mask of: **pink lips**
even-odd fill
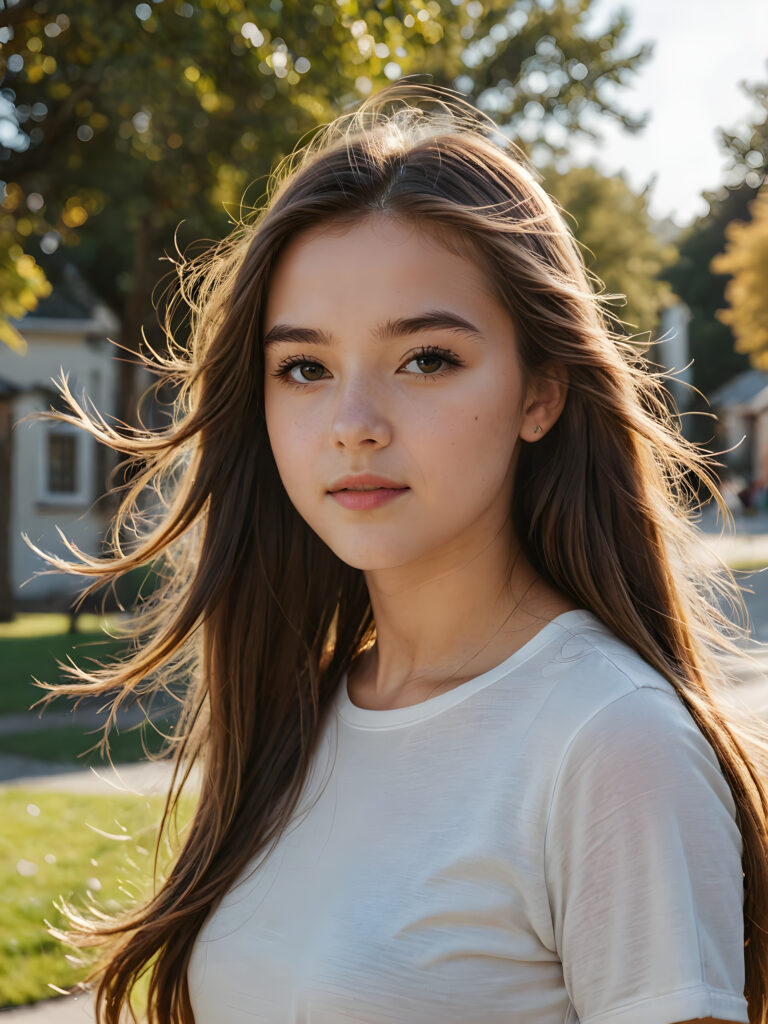
[[[339,490],[330,492],[331,496],[340,504],[346,508],[354,510],[366,510],[376,508],[409,491],[408,487],[402,488],[378,488],[374,490],[357,491],[351,490]]]
[[[351,510],[368,510],[376,508],[407,492],[410,488],[405,485],[400,485],[390,478],[371,473],[348,474],[338,479],[331,486],[328,493],[341,505]],[[364,491],[360,488],[371,488]]]

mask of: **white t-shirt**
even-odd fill
[[[366,710],[351,703],[344,679],[294,820],[271,854],[255,858],[205,922],[194,947],[188,975],[196,1024],[576,1024],[662,1024],[709,1016],[745,1023],[742,846],[734,802],[715,755],[668,681],[585,609],[563,613],[497,667],[447,692],[407,708]]]

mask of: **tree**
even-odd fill
[[[736,339],[736,351],[748,355],[754,368],[768,371],[768,290],[765,285],[768,280],[768,187],[764,186],[749,207],[750,221],[733,220],[726,226],[725,233],[728,244],[725,252],[717,255],[710,264],[715,272],[733,275],[725,289],[725,297],[730,307],[716,311],[718,320],[732,328]]]
[[[756,190],[765,182],[768,168],[768,83],[753,83],[741,82],[742,90],[755,101],[763,113],[762,120],[756,119],[742,132],[730,133],[721,129],[720,134],[721,146],[732,157],[732,166],[730,170],[731,184],[745,183]]]
[[[755,189],[745,184],[738,187],[705,192],[704,197],[709,204],[709,212],[696,218],[678,237],[679,259],[674,265],[662,271],[661,277],[669,283],[675,293],[689,308],[691,316],[688,326],[693,385],[706,396],[734,375],[749,367],[747,356],[736,351],[733,333],[716,315],[718,309],[724,305],[727,276],[712,267],[712,258],[723,249],[727,224],[736,217],[747,218],[749,204],[757,194]],[[707,404],[692,394],[693,408],[697,411],[710,411]]]
[[[39,300],[50,294],[51,286],[41,268],[32,256],[26,253],[17,240],[17,236],[31,230],[31,221],[19,207],[23,199],[23,192],[15,183],[6,188],[4,197],[0,201],[0,343],[4,343],[17,351],[24,351],[27,343],[8,318],[20,318],[36,308]]]
[[[750,366],[747,349],[737,343],[731,328],[732,322],[718,313],[726,303],[727,265],[716,258],[725,248],[729,223],[750,220],[750,208],[765,178],[768,165],[768,86],[742,83],[743,90],[758,102],[758,113],[744,131],[733,133],[720,130],[721,147],[731,156],[732,164],[727,173],[727,185],[703,195],[709,204],[709,213],[696,219],[681,235],[678,241],[681,256],[677,264],[662,274],[691,311],[692,317],[689,325],[694,385],[706,395],[734,375]],[[704,412],[709,410],[703,402],[697,402]]]
[[[582,248],[589,272],[605,284],[605,292],[626,295],[626,306],[611,309],[612,313],[623,321],[625,334],[653,332],[657,329],[661,309],[672,300],[672,289],[659,275],[664,268],[675,262],[679,253],[674,245],[663,243],[653,232],[651,218],[647,208],[647,188],[639,195],[633,192],[623,175],[607,177],[590,165],[559,173],[554,167],[547,167],[543,174],[544,184],[568,214],[567,218]]]
[[[524,150],[563,154],[563,144],[551,138],[552,127],[596,136],[582,121],[589,106],[637,131],[644,125],[613,106],[603,93],[604,82],[620,83],[652,53],[648,46],[620,58],[616,54],[628,26],[624,15],[616,16],[599,35],[588,35],[582,25],[593,0],[555,0],[548,8],[491,0],[482,5],[473,0],[431,0],[407,15],[394,0],[345,0],[332,4],[277,0],[259,6],[257,21],[244,0],[206,0],[115,5],[106,19],[100,0],[73,0],[64,14],[54,0],[22,1],[0,12],[8,68],[2,95],[18,124],[18,142],[4,149],[6,193],[15,197],[6,212],[25,228],[12,241],[15,256],[65,247],[88,280],[122,316],[122,344],[137,349],[142,326],[153,341],[161,341],[149,297],[162,269],[158,261],[172,246],[180,222],[188,238],[219,237],[226,231],[226,209],[236,209],[247,183],[262,180],[300,137],[335,116],[342,107],[404,74],[426,73],[435,84],[453,86],[493,114],[512,137],[525,128]],[[136,401],[131,363],[126,363],[121,419],[134,421]]]
[[[653,44],[645,44],[621,57],[618,52],[632,23],[628,9],[620,9],[601,33],[588,36],[582,23],[592,11],[594,0],[556,0],[549,6],[500,0],[485,0],[485,4],[466,3],[460,7],[482,11],[470,31],[461,30],[470,43],[463,52],[464,70],[459,80],[481,109],[488,110],[508,133],[529,141],[532,155],[538,160],[568,156],[574,136],[584,135],[602,142],[599,127],[591,128],[584,115],[590,110],[619,122],[631,134],[642,130],[647,123],[648,113],[636,118],[609,101],[603,87],[608,83],[621,86],[653,55]]]
[[[768,298],[765,287],[768,271],[768,196],[765,184],[768,171],[768,83],[754,84],[742,82],[742,89],[755,100],[762,113],[742,133],[721,132],[722,145],[730,153],[733,163],[729,173],[734,181],[742,182],[752,190],[747,210],[733,217],[724,230],[725,251],[714,256],[710,265],[713,272],[733,276],[724,289],[724,299],[730,308],[716,310],[717,321],[733,329],[735,351],[746,355],[754,368],[768,369]]]

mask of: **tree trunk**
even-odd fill
[[[146,315],[151,309],[151,290],[154,283],[151,279],[150,266],[152,243],[151,215],[147,212],[141,216],[136,234],[134,263],[131,292],[125,303],[122,319],[120,344],[130,351],[119,350],[120,383],[119,388],[118,417],[128,425],[138,425],[138,403],[139,399],[137,365],[138,356],[131,353],[139,353],[141,341],[141,329]]]

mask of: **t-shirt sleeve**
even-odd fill
[[[743,904],[742,841],[732,794],[711,746],[677,696],[655,687],[639,687],[603,707],[582,725],[565,750],[554,785],[544,844],[545,871],[556,944],[568,993],[581,1024],[666,1024],[707,1016],[746,1023]]]

